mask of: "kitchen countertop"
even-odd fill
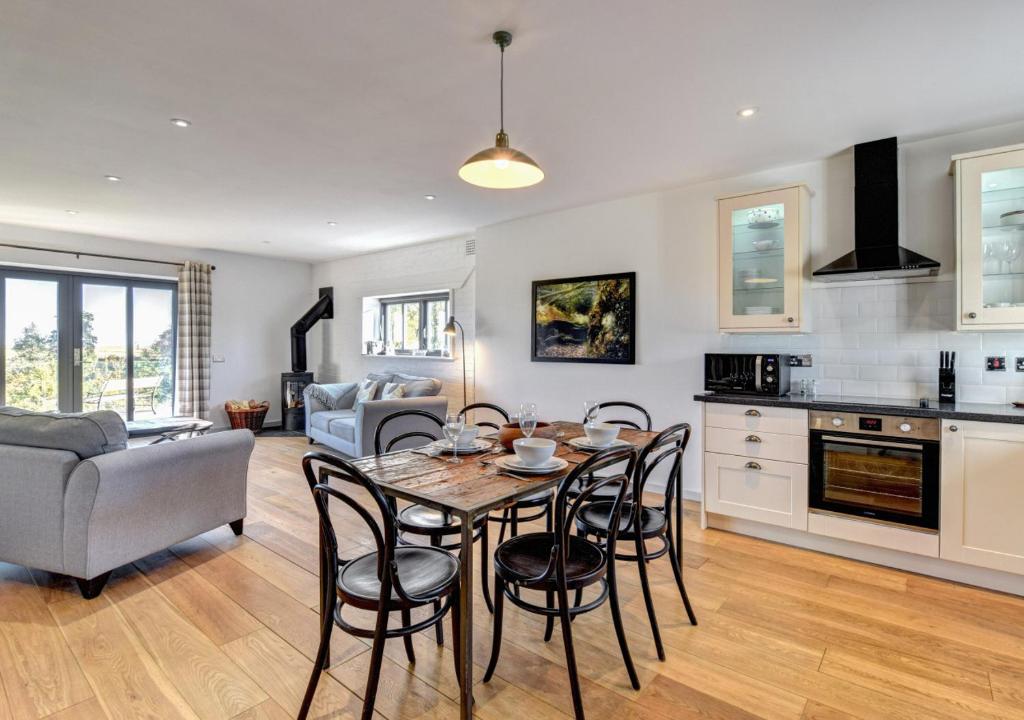
[[[804,396],[798,395],[774,396],[703,393],[694,396],[695,400],[705,402],[792,408],[813,410],[881,414],[988,422],[1024,424],[1024,409],[1019,409],[1009,404],[965,403],[941,404],[934,400],[928,400],[928,407],[920,407],[918,399],[903,399],[826,395]]]

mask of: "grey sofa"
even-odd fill
[[[246,510],[246,477],[255,436],[248,430],[238,430],[178,441],[127,449],[127,430],[118,414],[108,411],[71,415],[32,413],[7,407],[0,409],[0,560],[75,577],[85,598],[98,596],[113,569],[229,522],[239,535]]]
[[[354,405],[359,383],[342,383],[311,385],[304,390],[305,417],[305,431],[311,442],[318,442],[351,457],[361,457],[374,454],[374,435],[379,422],[392,413],[409,409],[425,410],[443,421],[448,407],[448,399],[440,394],[441,382],[437,379],[406,375],[401,373],[376,373],[366,376],[371,380],[376,380],[379,384],[375,397],[379,398],[385,383],[395,382],[406,385],[407,397],[390,400],[375,399]],[[438,428],[427,420],[413,417],[397,420],[388,426],[381,440],[385,444],[397,435],[414,430],[426,430],[436,435]]]

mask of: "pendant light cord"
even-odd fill
[[[500,109],[500,132],[504,133],[503,118],[503,104],[504,100],[503,79],[503,64],[504,59],[505,45],[501,43],[500,48],[500,101],[499,105]]]

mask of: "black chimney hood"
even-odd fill
[[[854,145],[855,206],[854,211],[855,233],[855,249],[831,263],[813,272],[813,277],[822,281],[845,281],[926,276],[937,274],[940,263],[899,245],[899,196],[897,138],[893,137]]]

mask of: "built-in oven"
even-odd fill
[[[809,416],[809,509],[853,516],[929,530],[938,530],[941,426],[939,419],[853,413],[810,411]]]

